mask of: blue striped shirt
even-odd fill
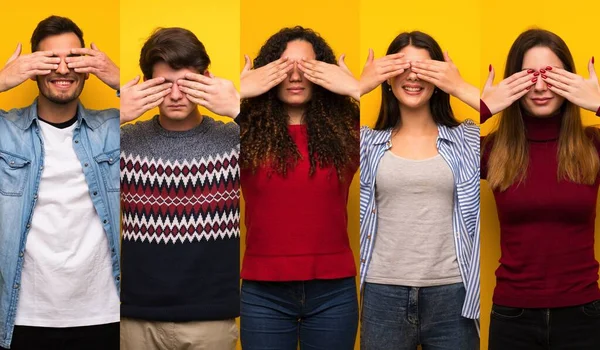
[[[479,127],[471,120],[467,120],[459,126],[452,128],[441,125],[438,126],[437,150],[448,164],[453,174],[455,183],[455,194],[453,214],[453,230],[459,268],[466,291],[466,296],[462,311],[462,317],[478,320],[480,313],[480,228],[479,224],[480,214],[480,136]],[[392,130],[373,130],[367,127],[362,127],[360,137],[360,279],[362,289],[365,281],[377,233],[377,205],[375,197],[375,182],[378,166],[385,152],[390,149]]]

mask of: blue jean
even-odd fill
[[[558,308],[532,309],[507,307],[494,304],[492,308],[489,339],[489,350],[502,350],[506,349],[517,350],[600,350],[600,300],[588,304],[569,307]]]
[[[299,342],[301,350],[350,350],[354,349],[358,323],[358,306],[355,278],[345,278],[332,280],[318,280],[290,282],[261,282],[244,280],[241,289],[241,313],[240,318],[241,342],[243,350],[296,350]]]
[[[364,288],[361,327],[361,350],[416,350],[419,343],[423,350],[474,350],[479,349],[479,337],[474,321],[461,316],[462,307],[465,297],[465,289],[462,283],[440,286],[422,288],[366,283]]]

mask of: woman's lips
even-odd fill
[[[535,105],[542,106],[548,104],[552,97],[547,97],[545,98],[533,98],[531,99]]]

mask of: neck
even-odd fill
[[[203,117],[200,113],[197,108],[185,118],[181,120],[176,120],[168,118],[161,114],[159,116],[159,121],[162,128],[169,131],[187,131],[192,129],[196,127],[201,124]]]
[[[292,106],[286,105],[286,107],[285,108],[289,117],[288,122],[288,124],[292,125],[296,125],[303,124],[303,120],[304,114],[305,109],[304,106]]]
[[[434,130],[437,131],[437,126],[433,119],[429,105],[428,104],[416,109],[408,108],[400,105],[401,121],[398,131],[407,132],[417,134],[428,134]]]
[[[77,113],[78,101],[80,100],[76,99],[66,104],[58,104],[53,102],[49,100],[44,96],[40,94],[38,97],[37,110],[38,115],[48,122],[55,123],[62,123],[67,121],[71,119]]]
[[[531,141],[551,141],[556,140],[559,138],[562,121],[562,113],[559,111],[548,116],[540,117],[533,116],[523,111],[522,112],[524,125],[525,125],[527,139]]]

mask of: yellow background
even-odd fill
[[[1,9],[2,17],[2,35],[0,35],[0,63],[2,67],[13,53],[19,41],[23,45],[22,55],[31,53],[30,39],[33,32],[38,23],[51,15],[56,15],[70,18],[80,27],[84,35],[85,44],[87,48],[93,42],[119,66],[119,0],[106,0],[102,2],[102,6],[94,6],[93,10],[82,5],[82,1],[64,0],[59,3],[40,0],[32,0],[30,1],[2,1]],[[91,74],[81,96],[81,101],[86,108],[96,109],[119,108],[119,101],[115,94],[116,92]],[[30,105],[39,93],[36,82],[29,80],[6,92],[0,94],[0,109],[20,108]]]
[[[192,31],[204,45],[211,60],[209,71],[216,76],[232,81],[239,90],[239,73],[237,61],[239,56],[240,40],[240,0],[227,0],[207,1],[187,0],[170,3],[158,0],[122,0],[120,5],[121,13],[120,19],[121,27],[121,81],[122,85],[139,75],[143,78],[139,65],[140,52],[143,45],[157,27],[181,27]],[[223,121],[231,121],[231,118],[219,117],[201,106],[201,113]],[[148,119],[159,113],[157,107],[142,116],[139,120]]]
[[[361,70],[368,57],[368,49],[373,48],[376,58],[384,56],[390,43],[401,32],[418,30],[427,33],[435,39],[444,51],[448,51],[451,58],[458,68],[460,73],[464,80],[473,85],[477,86],[480,79],[479,73],[481,45],[480,26],[480,16],[481,0],[462,0],[452,1],[436,0],[424,2],[410,3],[385,0],[362,0],[360,4],[360,60]],[[361,120],[363,125],[374,126],[378,115],[381,98],[380,86],[368,94],[361,97]],[[453,97],[451,103],[455,115],[460,121],[469,118],[478,122],[480,113]]]
[[[587,19],[584,14],[596,14],[600,12],[599,2],[570,2],[566,7],[564,1],[551,0],[540,3],[531,4],[518,0],[485,1],[482,6],[482,13],[491,15],[495,18],[504,20],[488,20],[481,28],[483,43],[481,48],[482,62],[480,66],[480,86],[483,86],[488,75],[488,65],[492,64],[496,71],[495,83],[499,83],[502,79],[505,63],[510,47],[519,34],[529,28],[536,27],[549,30],[560,36],[567,44],[574,58],[578,74],[588,77],[587,62],[594,54],[596,58],[596,70],[600,72],[600,41],[597,37],[597,22]],[[500,255],[500,237],[499,226],[494,199],[487,182],[482,182],[481,191],[481,208],[482,212],[481,233],[481,275],[482,349],[487,349],[489,324],[489,317],[491,310],[493,289],[495,285],[495,273]],[[592,112],[583,111],[583,117],[585,125],[598,124],[598,119]],[[494,117],[482,126],[482,135],[487,135],[498,118]],[[596,257],[600,259],[600,236],[596,233]],[[600,220],[596,220],[596,232],[600,231]]]
[[[346,54],[345,62],[354,75],[358,78],[360,73],[358,36],[359,6],[359,0],[332,0],[328,1],[318,0],[304,0],[300,2],[274,2],[270,0],[242,0],[241,7],[241,52],[238,58],[238,66],[241,71],[244,64],[243,54],[247,54],[251,59],[255,58],[258,52],[266,40],[282,28],[298,25],[312,29],[319,33],[333,49],[337,58],[342,52]],[[358,264],[359,244],[359,192],[358,173],[356,175],[350,189],[350,193],[348,205],[348,225],[351,245]],[[243,244],[245,236],[245,228],[242,228],[242,253],[245,248]],[[358,340],[355,349],[359,349]]]

